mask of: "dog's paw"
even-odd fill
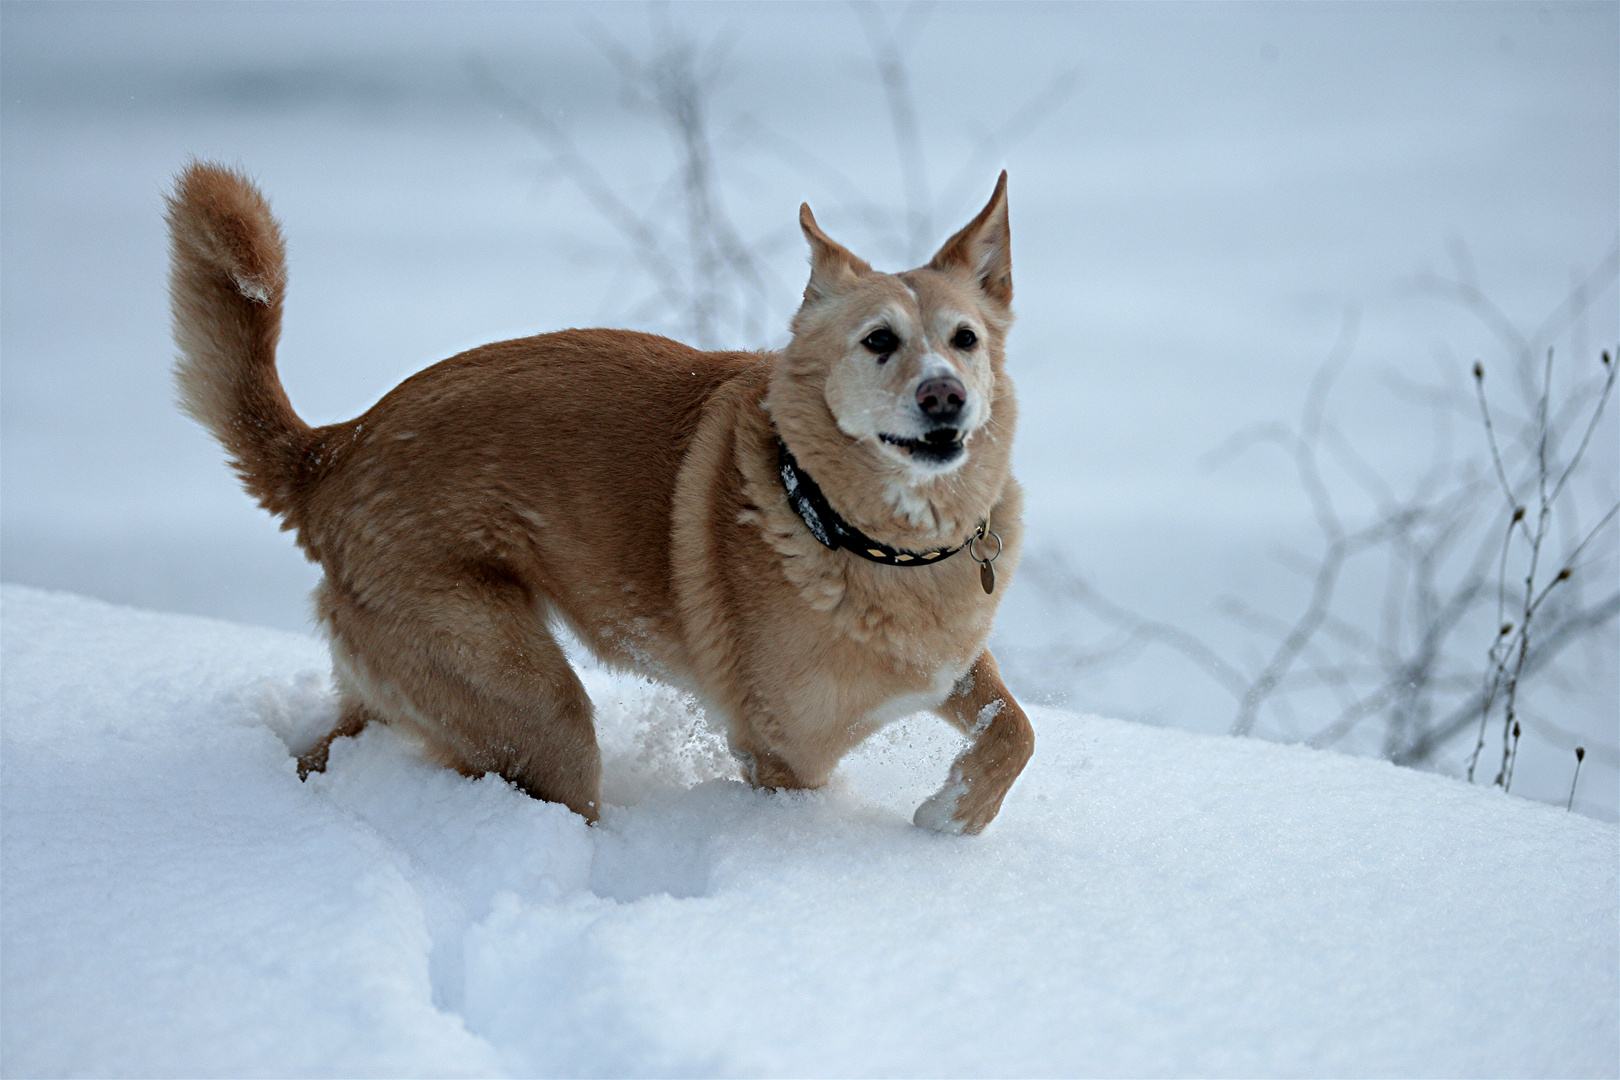
[[[915,826],[946,834],[960,834],[967,830],[967,822],[960,816],[961,802],[970,789],[958,770],[953,769],[950,777],[940,790],[923,802],[915,811],[913,821]]]

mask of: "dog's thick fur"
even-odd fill
[[[973,740],[915,821],[938,830],[977,832],[990,821],[1033,750],[1033,732],[985,648],[996,606],[1020,555],[1020,492],[1008,469],[1016,406],[1003,363],[1012,292],[1004,173],[987,207],[925,266],[896,276],[877,272],[827,237],[801,208],[813,268],[790,344],[780,353],[700,352],[656,335],[577,329],[474,348],[409,378],[357,420],[312,429],[292,409],[274,367],[287,274],[280,227],[251,181],[224,167],[194,162],[178,179],[167,209],[172,241],[171,294],[182,405],[223,443],[246,488],[326,571],[315,602],[331,645],[343,713],[336,730],[300,760],[300,772],[324,768],[330,742],[378,719],[414,730],[446,764],[470,775],[497,772],[533,795],[597,819],[600,764],[589,699],[549,628],[561,621],[604,661],[694,690],[723,725],[749,781],[765,788],[819,787],[848,751],[893,718],[931,707]],[[842,517],[881,543],[916,551],[959,545],[984,520],[1002,541],[994,595],[966,551],[921,568],[883,565],[819,544],[787,500],[778,466],[778,436]],[[916,451],[928,427],[919,386],[948,375],[963,389],[962,441],[946,462]],[[881,359],[867,344],[875,327],[891,330],[899,345]]]

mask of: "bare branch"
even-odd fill
[[[1598,425],[1615,384],[1616,366],[1612,361],[1608,366],[1608,372],[1597,395],[1590,419],[1585,429],[1582,439],[1556,484],[1550,498],[1556,500],[1584,457],[1592,436]]]
[[[927,256],[927,246],[933,238],[933,202],[919,125],[910,88],[909,75],[898,44],[875,3],[859,1],[854,6],[869,42],[885,97],[899,159],[908,213],[908,259],[915,264]]]
[[[684,305],[686,297],[680,274],[664,253],[662,244],[651,228],[617,195],[601,174],[575,146],[560,126],[540,108],[512,92],[492,74],[481,60],[475,57],[467,61],[468,71],[480,92],[496,107],[510,113],[548,149],[553,167],[571,179],[602,216],[624,237],[668,304],[677,308]]]
[[[1528,654],[1522,676],[1532,675],[1548,665],[1565,647],[1613,621],[1620,612],[1620,591],[1598,603],[1590,606],[1553,628]],[[1428,761],[1447,742],[1476,719],[1482,707],[1484,694],[1480,692],[1454,710],[1403,751],[1391,760],[1400,765],[1414,765]]]
[[[1056,560],[1058,571],[1047,575],[1051,585],[1098,617],[1127,633],[1133,639],[1166,645],[1190,660],[1235,697],[1240,699],[1248,688],[1248,680],[1235,668],[1191,634],[1173,625],[1139,615],[1108,600],[1080,578],[1068,572],[1060,555]]]

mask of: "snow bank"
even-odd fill
[[[882,733],[821,793],[766,796],[742,785],[692,705],[667,690],[592,670],[587,680],[601,715],[609,808],[598,828],[488,778],[473,782],[422,763],[404,737],[381,728],[335,746],[329,773],[300,784],[290,757],[332,721],[322,647],[307,638],[7,586],[3,593],[3,1068],[5,1075],[718,1075],[1617,1074],[1618,846],[1615,827],[1446,779],[1360,759],[1033,709],[1037,755],[992,828],[979,838],[939,838],[909,825],[912,808],[936,786],[956,745],[940,723],[920,716]]]

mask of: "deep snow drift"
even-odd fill
[[[6,1075],[404,1074],[841,1075],[1481,1074],[1614,1075],[1617,1067],[1617,829],[1492,791],[1363,759],[1033,709],[1038,752],[995,824],[980,838],[941,838],[910,826],[911,809],[936,786],[955,747],[942,722],[916,716],[879,735],[819,794],[761,795],[740,784],[701,717],[669,691],[591,668],[586,681],[598,705],[610,806],[598,828],[489,777],[475,782],[423,764],[401,736],[382,728],[335,746],[330,773],[300,784],[290,754],[332,721],[322,646],[306,637],[7,586],[3,593],[3,1067]]]

